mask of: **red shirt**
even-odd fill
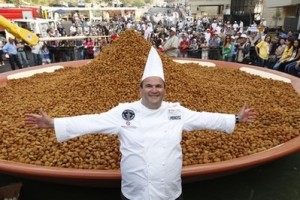
[[[113,41],[117,38],[118,38],[118,35],[117,34],[113,34],[112,33],[111,38]]]
[[[183,54],[187,53],[188,49],[190,45],[188,40],[184,41],[181,41],[179,45],[179,49],[180,53],[184,53]],[[182,48],[185,46],[186,46],[186,48]]]

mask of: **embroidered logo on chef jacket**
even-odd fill
[[[123,111],[122,114],[122,118],[127,121],[133,120],[135,118],[135,114],[134,111],[127,109]]]
[[[134,111],[127,109],[122,112],[122,117],[125,121],[126,119],[126,126],[122,126],[122,127],[126,128],[130,127],[135,128],[137,127],[131,125],[130,121],[134,119],[135,118],[135,114]]]
[[[168,112],[168,116],[169,120],[181,120],[181,110],[179,109],[169,109]]]

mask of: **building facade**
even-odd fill
[[[186,0],[186,4],[190,6],[192,16],[197,17],[195,18],[206,16],[214,17],[218,17],[223,16],[224,12],[230,8],[230,1],[232,0]]]
[[[275,0],[277,1],[271,0],[264,0],[264,11],[262,15],[266,20],[270,22],[268,26],[273,27],[275,27],[282,26],[283,30],[288,31],[299,31],[300,29],[300,0]]]

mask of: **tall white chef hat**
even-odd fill
[[[147,60],[144,71],[142,78],[142,81],[147,78],[153,76],[160,77],[164,82],[164,75],[162,63],[161,59],[157,51],[154,47],[151,47]]]

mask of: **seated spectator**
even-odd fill
[[[294,42],[293,49],[294,47],[293,53],[290,59],[286,62],[282,64],[285,72],[288,72],[289,70],[288,68],[294,65],[296,65],[297,61],[299,61],[300,59],[300,42],[299,40],[295,40]]]
[[[285,41],[285,39],[284,38],[280,38],[276,37],[278,39],[274,42],[272,42],[272,44],[269,57],[269,66],[267,66],[271,69],[273,69],[274,64],[280,59],[286,46]]]
[[[300,76],[300,60],[293,62],[286,66],[285,71],[287,73],[291,75],[297,76],[300,77],[299,74]]]
[[[291,37],[286,40],[286,46],[282,55],[280,59],[274,64],[273,69],[275,70],[284,71],[284,67],[283,63],[287,62],[292,56],[294,48],[293,47],[294,40]]]

